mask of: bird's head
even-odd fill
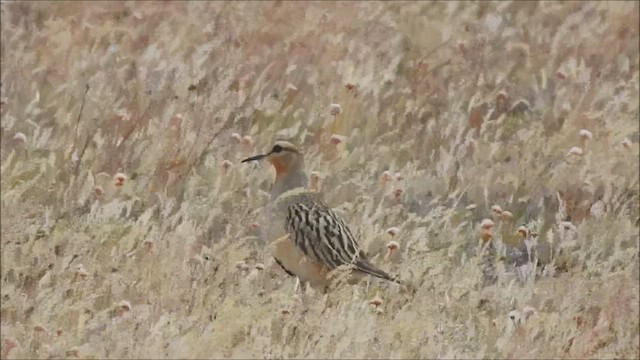
[[[249,157],[241,161],[243,163],[252,161],[265,160],[269,162],[275,169],[278,176],[297,171],[302,169],[303,163],[303,156],[296,146],[289,142],[281,140],[282,141],[276,141],[269,152]]]

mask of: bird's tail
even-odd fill
[[[354,265],[357,270],[370,275],[386,280],[398,283],[399,285],[404,283],[396,277],[393,277],[384,271],[377,268],[366,259],[358,259]]]

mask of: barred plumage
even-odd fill
[[[359,247],[348,227],[340,217],[324,203],[320,199],[303,201],[290,205],[287,212],[285,229],[293,239],[295,244],[307,256],[323,264],[332,269],[345,265],[349,266],[356,270],[390,281],[400,282],[382,270],[378,269],[367,260],[364,253]]]

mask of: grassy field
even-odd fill
[[[1,173],[1,354],[3,358],[633,358],[640,357],[639,302],[639,2],[161,2],[1,2]],[[306,313],[292,280],[274,262],[256,236],[274,174],[267,164],[240,164],[241,158],[268,150],[275,138],[289,138],[304,150],[307,171],[316,171],[325,200],[344,216],[374,264],[416,286],[415,293],[368,277],[356,285],[339,285],[326,295],[309,290]],[[391,254],[386,246],[393,239],[400,247]],[[493,229],[480,226],[487,218],[494,222]]]

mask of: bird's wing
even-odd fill
[[[339,216],[321,201],[304,201],[289,205],[287,212],[285,229],[290,235],[296,245],[307,256],[333,269],[343,265],[351,266],[356,270],[384,279],[398,282],[393,277],[371,264],[364,256],[348,227]]]

